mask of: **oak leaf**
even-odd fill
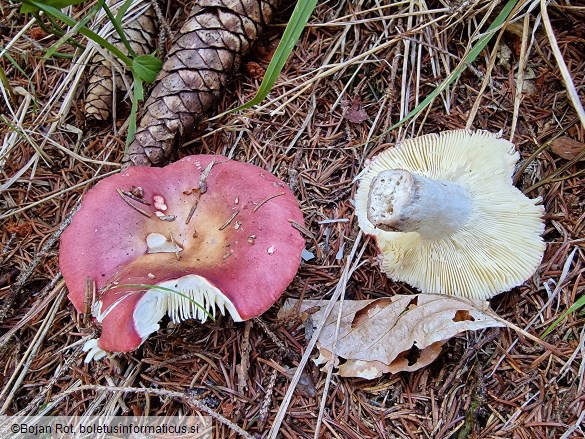
[[[417,370],[429,364],[439,356],[442,344],[463,331],[505,326],[490,316],[491,311],[487,301],[432,294],[401,295],[373,300],[347,301],[335,304],[318,339],[319,356],[315,361],[319,366],[334,360],[333,349],[338,354],[334,364],[340,376],[373,379],[383,374]],[[297,313],[313,331],[323,318],[327,302],[312,300],[299,301],[289,298],[277,315],[284,320]],[[336,342],[336,325],[340,306],[344,306]]]

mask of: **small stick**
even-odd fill
[[[294,228],[302,234],[303,234],[311,239],[315,240],[316,239],[313,233],[307,229],[303,226],[293,220],[290,219],[288,220],[292,227]]]
[[[122,190],[122,194],[136,201],[146,205],[151,205],[151,203],[147,200],[143,198],[138,197],[130,192]]]
[[[79,209],[79,204],[69,212],[59,227],[45,242],[42,247],[40,252],[36,253],[31,262],[21,271],[16,280],[12,285],[9,294],[0,306],[0,323],[2,323],[11,311],[16,299],[22,291],[24,287],[24,285],[32,275],[34,271],[43,259],[49,255],[49,251],[59,238],[65,229],[70,223],[75,212]]]
[[[220,231],[225,229],[235,218],[239,213],[239,210],[237,210],[219,229]]]
[[[237,367],[238,379],[238,390],[244,393],[247,388],[247,381],[249,378],[250,354],[251,349],[250,338],[250,334],[253,323],[252,319],[245,322],[244,332],[241,347],[241,359],[240,363]]]
[[[278,370],[273,368],[270,378],[266,391],[265,397],[259,412],[259,427],[262,429],[266,423],[269,414],[269,410],[272,402],[273,391],[275,386],[278,375]]]
[[[188,225],[191,219],[194,214],[199,202],[200,196],[200,192],[199,192],[195,201],[194,202],[193,206],[192,206],[186,219],[185,224]]]
[[[274,198],[284,195],[285,195],[285,192],[283,192],[273,195],[262,201],[258,204],[256,206],[253,210],[253,212],[255,212],[263,205],[267,202]]]
[[[52,401],[53,405],[69,397],[69,395],[79,392],[91,391],[100,392],[109,392],[132,393],[148,395],[155,395],[164,398],[179,399],[190,405],[204,412],[216,420],[247,439],[254,439],[254,437],[238,426],[193,397],[186,392],[171,391],[164,389],[125,387],[121,387],[97,385],[83,385],[78,387],[68,389],[53,397]]]
[[[194,214],[199,202],[201,195],[207,191],[207,186],[206,181],[209,175],[211,170],[215,163],[215,160],[212,160],[202,172],[201,172],[199,180],[199,186],[196,200],[190,210],[186,220],[184,224],[188,225],[191,219]]]
[[[88,275],[86,278],[86,284],[85,297],[83,319],[83,323],[87,325],[88,316],[91,315],[91,309],[96,297],[96,283]]]
[[[295,358],[295,353],[284,344],[281,340],[272,330],[265,321],[258,317],[253,319],[254,322],[258,324],[261,328],[269,337],[275,344],[284,355],[288,358]]]
[[[151,0],[150,3],[155,13],[158,22],[160,26],[159,45],[159,49],[163,55],[167,53],[165,49],[166,45],[166,41],[168,38],[172,38],[173,34],[168,23],[165,18],[156,0]]]
[[[149,218],[151,218],[150,214],[139,207],[133,204],[129,199],[124,196],[124,194],[120,188],[116,189],[122,200],[135,210],[141,214]]]
[[[201,194],[205,193],[207,190],[207,186],[206,181],[209,175],[211,170],[215,163],[215,160],[212,160],[208,165],[203,171],[200,176],[199,183],[199,188],[201,192]]]
[[[505,319],[500,317],[491,310],[485,314],[499,322],[504,324],[508,328],[513,330],[534,342],[540,345],[544,348],[548,350],[559,358],[563,358],[564,354],[555,346],[549,343],[544,341]]]

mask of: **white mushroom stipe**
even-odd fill
[[[176,253],[182,251],[182,247],[168,239],[163,235],[159,233],[151,233],[146,237],[147,253],[151,254],[158,253]]]
[[[469,192],[459,185],[448,181],[434,180],[403,170],[383,170],[373,181],[369,192],[367,218],[374,226],[385,231],[408,232],[417,232],[425,239],[438,239],[453,233],[465,226],[471,213],[472,204]]]
[[[209,315],[216,317],[216,306],[223,316],[227,310],[235,322],[243,320],[230,300],[217,288],[200,276],[194,275],[187,275],[177,279],[162,282],[156,285],[165,289],[150,288],[138,302],[133,314],[134,325],[137,332],[143,341],[152,333],[159,329],[159,322],[167,313],[174,324],[190,319],[196,319],[203,323],[208,319]]]

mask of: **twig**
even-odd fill
[[[353,271],[357,265],[357,261],[351,268],[351,261],[353,260],[362,237],[361,230],[356,237],[351,253],[346,260],[346,266],[331,298],[323,314],[323,318],[315,330],[312,337],[307,346],[304,354],[298,366],[280,406],[268,435],[268,439],[276,439],[290,403],[295,389],[301,377],[303,371],[311,355],[311,353],[326,322],[329,315],[345,287],[345,283],[349,278],[349,273]],[[362,248],[362,252],[364,251],[368,240],[367,239]]]
[[[162,389],[127,387],[122,387],[95,385],[84,385],[79,387],[67,390],[56,396],[52,401],[57,402],[63,399],[67,399],[69,395],[78,392],[90,391],[103,392],[138,393],[148,395],[155,395],[170,398],[176,398],[181,399],[207,414],[234,431],[247,439],[254,439],[254,437],[238,426],[223,416],[216,412],[187,393],[172,391]]]
[[[191,208],[185,221],[185,224],[188,225],[192,218],[192,217],[194,214],[199,202],[201,194],[200,190],[197,190],[196,194],[196,198]]]
[[[254,319],[254,322],[258,324],[261,328],[270,338],[281,351],[285,355],[290,358],[294,358],[294,353],[291,354],[291,351],[286,346],[264,321],[259,317]]]
[[[7,316],[16,298],[21,295],[23,287],[41,261],[48,255],[49,251],[58,240],[65,229],[70,223],[74,214],[80,206],[78,205],[67,215],[59,227],[47,240],[41,249],[41,251],[35,255],[33,259],[25,269],[20,274],[11,288],[11,292],[0,309],[0,323],[2,323]]]
[[[166,53],[166,40],[173,37],[173,33],[160,8],[156,0],[150,0],[150,4],[154,11],[160,26],[159,45],[159,49],[164,56]]]
[[[61,273],[59,272],[51,281],[48,285],[44,287],[38,295],[34,304],[26,314],[21,318],[19,322],[15,324],[5,333],[0,338],[0,351],[16,333],[19,330],[35,317],[47,306],[57,293],[64,285],[64,281],[61,278]],[[43,297],[48,293],[49,291],[47,297]]]
[[[42,323],[39,329],[13,374],[5,385],[4,389],[0,394],[0,400],[5,399],[3,404],[0,410],[0,414],[6,413],[13,399],[17,394],[16,390],[19,388],[28,372],[31,364],[47,334],[52,327],[52,325],[64,295],[64,289],[54,302],[48,313],[43,319]]]
[[[259,208],[272,199],[280,196],[285,195],[285,192],[283,192],[270,196],[264,200],[262,201],[254,207],[253,212],[256,212]]]
[[[253,323],[252,319],[245,322],[244,331],[241,347],[240,349],[241,353],[241,359],[240,363],[237,367],[238,379],[238,390],[243,393],[247,388],[247,383],[248,377],[250,353],[251,349],[250,340],[250,334]]]
[[[492,312],[487,311],[487,313],[490,317],[503,324],[507,327],[513,330],[529,339],[542,346],[560,358],[564,357],[564,353],[551,344],[542,340],[539,338],[529,333],[523,329]]]
[[[199,184],[199,188],[201,192],[201,194],[204,194],[207,190],[207,179],[211,171],[211,170],[215,164],[215,160],[212,160],[201,173],[200,175]]]
[[[45,384],[41,391],[35,396],[33,400],[29,402],[24,410],[28,413],[35,413],[37,412],[45,397],[52,389],[53,391],[55,385],[71,367],[71,365],[77,361],[82,350],[81,346],[77,346],[73,351],[68,353],[65,361],[54,374],[49,382]]]
[[[116,190],[124,202],[141,214],[151,219],[151,215],[147,212],[134,204],[127,198],[125,196],[122,190],[118,188]]]
[[[122,194],[136,201],[146,205],[151,205],[151,202],[143,198],[138,197],[130,192],[122,190]]]
[[[278,370],[274,368],[271,374],[269,382],[267,387],[265,396],[259,412],[259,428],[262,430],[268,418],[269,413],[274,389],[278,375]]]
[[[292,227],[294,228],[302,234],[314,240],[316,239],[314,234],[306,228],[293,220],[290,219],[288,220]]]
[[[498,316],[495,312],[491,312],[490,315],[497,320],[499,320],[508,327],[515,330],[523,335],[527,334],[527,338],[532,339],[543,346],[544,346],[556,355],[562,357],[563,355],[555,347],[527,333],[526,330],[530,328],[540,317],[544,311],[552,302],[559,293],[568,275],[571,264],[578,248],[576,246],[565,262],[560,276],[555,289],[539,312],[530,320],[525,329],[522,329],[512,324]],[[491,377],[498,369],[500,364],[511,351],[519,340],[517,338],[508,348],[505,353],[496,363],[496,364],[489,376]],[[550,346],[553,349],[549,349]]]
[[[542,19],[552,50],[567,90],[567,93],[578,115],[582,125],[585,129],[585,110],[582,105],[577,91],[573,82],[571,74],[568,69],[556,40],[548,14],[546,0],[540,0]]]
[[[211,170],[215,163],[215,160],[212,160],[202,172],[201,172],[199,180],[199,188],[195,189],[196,193],[196,198],[190,210],[186,219],[185,224],[188,225],[192,218],[194,214],[200,200],[202,194],[204,194],[207,190],[207,184],[206,182]]]
[[[219,229],[221,231],[225,229],[235,218],[239,213],[239,210],[238,210],[234,212],[230,217]]]

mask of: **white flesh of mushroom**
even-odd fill
[[[369,193],[367,217],[374,226],[386,231],[409,232],[417,232],[425,239],[434,240],[455,232],[465,225],[471,213],[472,206],[471,197],[468,191],[462,187],[452,182],[431,179],[403,170],[387,170],[379,173],[373,182]]]
[[[146,239],[147,249],[147,253],[151,254],[156,253],[177,253],[183,250],[179,245],[172,241],[168,239],[163,235],[159,233],[150,233]]]
[[[82,350],[87,353],[85,360],[84,358],[84,363],[89,363],[93,360],[99,360],[107,355],[107,352],[103,350],[97,346],[98,339],[91,339],[84,343]]]

